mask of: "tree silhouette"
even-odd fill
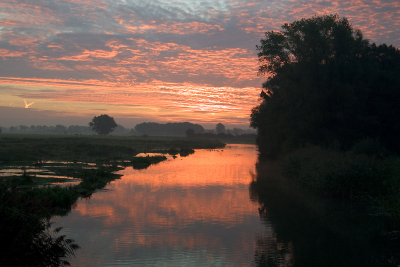
[[[186,136],[189,137],[194,136],[195,135],[195,131],[191,128],[187,129],[189,130],[186,130]]]
[[[216,126],[216,130],[217,134],[224,133],[225,133],[226,130],[224,125],[222,123],[218,123]]]
[[[281,25],[284,30],[267,32],[258,49],[258,56],[261,63],[259,74],[267,74],[269,78],[263,84],[264,91],[260,94],[262,103],[251,111],[251,126],[258,131],[257,143],[261,154],[274,156],[294,150],[307,144],[311,144],[327,147],[337,144],[341,149],[347,149],[357,142],[366,138],[380,139],[382,144],[393,151],[400,151],[400,144],[398,137],[400,133],[400,127],[397,121],[400,116],[400,105],[398,105],[400,97],[400,51],[392,46],[369,44],[359,30],[354,30],[348,20],[334,15],[305,19]]]
[[[185,135],[187,130],[192,129],[196,133],[204,133],[204,128],[200,125],[187,122],[171,123],[162,124],[153,122],[146,122],[135,125],[135,129],[138,134],[156,135],[162,135],[181,136]]]
[[[117,126],[113,118],[105,114],[103,114],[99,116],[95,116],[89,124],[89,126],[93,126],[92,130],[96,132],[101,135],[107,135],[113,131]]]

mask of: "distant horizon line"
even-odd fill
[[[32,126],[36,126],[34,127],[40,126],[55,127],[59,125],[63,126],[67,128],[71,126],[90,127],[88,128],[92,127],[87,124],[88,125],[72,124],[68,125],[68,126],[64,124],[55,124],[56,125],[50,124],[51,125],[45,124],[33,124],[29,125],[23,124],[17,124],[19,125],[14,125],[8,126],[0,125],[1,128],[5,128],[9,129],[11,127],[27,126],[29,128]],[[213,130],[216,128],[206,128],[207,126],[206,127],[199,123],[194,123],[186,121],[184,122],[169,122],[163,123],[151,121],[147,121],[145,122],[137,123],[136,125],[132,127],[128,127],[121,124],[117,124],[122,126],[126,129],[134,129],[138,124],[147,123],[156,123],[160,124],[175,123],[189,123],[196,124],[201,126],[206,130]],[[234,126],[231,124],[226,124],[222,123],[226,128],[227,129],[231,129],[236,128],[244,130],[246,130],[253,129],[250,126],[246,127],[242,125],[238,125]],[[218,123],[214,124],[217,125]],[[228,125],[230,126],[225,126]]]

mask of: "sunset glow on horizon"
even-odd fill
[[[366,38],[378,44],[384,43],[400,47],[400,2],[380,0],[374,1],[322,1],[318,0],[294,1],[281,1],[273,0],[266,2],[251,0],[236,1],[232,0],[178,1],[155,0],[149,1],[123,0],[110,1],[100,0],[62,0],[58,1],[40,0],[25,1],[12,0],[0,3],[0,126],[73,124],[86,125],[93,116],[108,114],[125,127],[133,127],[138,123],[151,121],[164,123],[189,121],[210,128],[220,122],[231,127],[248,128],[251,109],[258,104],[261,85],[265,78],[257,76],[258,64],[256,46],[266,31],[279,30],[281,24],[317,15],[337,14],[348,19],[355,29],[360,29]],[[25,109],[24,99],[35,104]]]

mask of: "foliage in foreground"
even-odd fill
[[[46,208],[36,203],[37,197],[30,197],[29,201],[25,201],[27,192],[14,189],[9,189],[2,187],[0,189],[0,237],[4,245],[0,251],[0,262],[6,266],[60,266],[69,265],[67,257],[72,256],[79,247],[72,239],[68,239],[65,235],[60,235],[61,228],[50,229],[51,224],[47,218],[42,216],[45,214],[48,216]]]

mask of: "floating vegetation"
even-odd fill
[[[193,149],[189,148],[181,148],[179,153],[181,157],[185,157],[189,155],[194,153],[195,151]]]
[[[155,164],[158,163],[167,159],[165,156],[153,156],[139,157],[135,156],[131,161],[132,167],[135,169],[144,169],[148,168],[151,164]]]

